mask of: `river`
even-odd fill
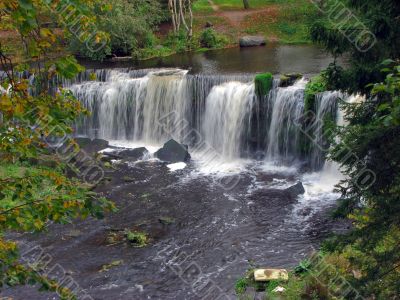
[[[130,62],[95,64],[87,63],[88,68],[96,68],[63,85],[73,92],[93,114],[77,122],[76,135],[109,140],[112,146],[132,148],[144,146],[152,153],[171,137],[188,145],[193,160],[182,168],[177,169],[148,155],[137,161],[115,163],[113,168],[106,169],[107,182],[95,190],[116,202],[119,211],[101,220],[90,219],[65,226],[52,225],[47,233],[20,235],[21,248],[26,251],[39,245],[52,257],[48,267],[56,264],[84,290],[80,295],[90,295],[91,299],[235,299],[234,284],[251,266],[291,268],[333,231],[343,230],[343,226],[330,220],[329,215],[339,195],[333,192],[333,187],[340,178],[337,167],[324,161],[324,153],[317,147],[313,148],[309,157],[305,156],[299,142],[303,129],[296,125],[304,112],[304,90],[307,79],[303,78],[289,87],[280,87],[277,75],[270,95],[261,99],[255,96],[253,79],[256,72],[267,71],[277,74],[299,72],[307,76],[317,73],[332,61],[320,49],[308,46],[268,46],[263,48],[245,49],[231,49],[204,53],[186,54],[151,60],[135,65]],[[111,231],[127,229],[145,231],[150,237],[149,245],[142,248],[135,248],[125,243],[110,245],[106,240]],[[317,115],[321,119],[327,115],[337,118],[337,100],[340,95],[334,91],[318,96]],[[33,288],[24,287],[5,291],[5,296],[12,295],[17,299],[53,299],[53,295],[36,293]],[[293,195],[285,190],[300,181],[305,188],[305,194]],[[101,273],[102,266],[118,261],[117,265]],[[319,137],[322,124],[317,123],[313,132]],[[94,71],[97,81],[87,80]],[[213,152],[212,158],[205,154]]]

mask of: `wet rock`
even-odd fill
[[[264,37],[262,36],[244,36],[239,39],[240,48],[241,47],[249,47],[265,45],[266,43],[266,41]]]
[[[135,182],[136,180],[137,179],[127,176],[125,176],[122,178],[125,182],[130,183],[131,182]]]
[[[95,154],[95,153],[107,148],[109,146],[109,142],[105,140],[101,139],[94,139],[92,140],[88,138],[75,138],[76,143],[78,144],[81,149],[91,155]]]
[[[165,143],[163,147],[164,148],[159,149],[155,154],[155,158],[156,157],[163,161],[174,163],[181,162],[186,162],[190,161],[191,157],[188,151],[188,147],[187,145],[181,144],[172,139]]]
[[[164,225],[170,225],[174,223],[175,223],[175,219],[174,219],[170,217],[160,217],[159,220],[160,223]]]
[[[310,215],[312,212],[312,208],[310,207],[306,207],[302,209],[301,208],[298,212],[298,215],[305,217]]]
[[[304,194],[305,192],[305,190],[302,183],[300,182],[297,183],[297,184],[286,189],[285,191],[289,193],[291,196],[296,197],[301,194]]]
[[[102,162],[106,162],[111,163],[113,159],[118,159],[120,158],[116,158],[114,155],[104,154],[99,153],[99,156],[97,158]]]
[[[116,156],[123,159],[135,160],[139,160],[140,159],[144,156],[150,153],[149,152],[145,147],[139,147],[141,148],[130,149],[119,151]]]
[[[68,233],[66,234],[67,236],[75,238],[81,236],[82,234],[82,232],[78,229],[73,229]]]
[[[285,288],[281,286],[277,286],[274,290],[272,290],[273,293],[277,293],[280,294],[285,292],[286,290]]]
[[[280,79],[280,83],[279,86],[282,87],[287,87],[293,85],[295,82],[303,77],[303,75],[299,73],[291,73],[287,74],[281,75]]]

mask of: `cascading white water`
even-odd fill
[[[76,97],[82,101],[85,107],[91,111],[93,115],[89,118],[84,118],[77,128],[77,133],[91,137],[99,137],[111,140],[125,140],[142,141],[146,143],[161,143],[173,136],[177,139],[184,138],[188,126],[181,120],[187,120],[190,102],[188,100],[186,78],[187,71],[177,70],[150,72],[145,76],[138,78],[131,78],[129,73],[117,71],[111,71],[105,78],[107,82],[86,82],[79,84],[74,84],[69,87]]]
[[[331,121],[337,122],[338,100],[343,97],[343,94],[337,91],[325,91],[327,92],[320,93],[316,95],[315,104],[315,111],[316,113],[314,122],[311,127],[313,131],[313,146],[311,156],[311,162],[313,169],[317,169],[321,168],[324,164],[325,160],[325,155],[329,149],[329,145],[326,140],[327,136],[330,132],[325,132],[324,123],[327,119],[327,118],[331,118]]]
[[[343,98],[348,103],[358,103],[364,101],[365,97],[357,95],[346,96],[339,92],[323,92],[317,98],[317,117],[315,122],[319,122],[321,124],[316,124],[315,129],[316,134],[315,136],[317,140],[322,141],[323,135],[323,120],[326,115],[336,116],[336,124],[339,126],[346,126],[346,122],[344,118],[344,113],[337,104],[338,98]],[[306,189],[309,197],[321,193],[329,193],[334,189],[334,185],[344,178],[343,174],[340,171],[340,166],[337,162],[329,160],[325,160],[325,156],[328,149],[323,149],[326,151],[322,151],[318,146],[318,155],[322,155],[322,168],[320,172],[307,175],[307,176],[312,178],[312,185]],[[337,195],[334,195],[334,199],[336,199]]]
[[[64,83],[93,115],[84,118],[76,125],[77,135],[84,135],[92,138],[96,137],[124,142],[157,146],[172,138],[189,145],[198,150],[202,143],[206,143],[208,147],[212,147],[223,161],[233,161],[242,157],[249,157],[252,151],[257,151],[261,145],[265,150],[267,160],[271,161],[290,162],[301,157],[299,145],[302,129],[299,124],[304,108],[304,91],[307,80],[301,79],[292,86],[286,87],[278,87],[279,80],[275,80],[274,85],[268,97],[260,99],[254,95],[253,75],[188,75],[186,70],[172,69],[157,70],[95,70],[96,81],[90,81],[91,77],[90,72],[83,73],[75,79]],[[325,115],[334,114],[338,92],[327,92],[318,96],[316,102],[317,120],[323,120]],[[314,133],[316,139],[322,140],[322,121],[318,122]],[[320,163],[324,161],[324,155],[315,150],[312,156]],[[193,134],[193,128],[198,132]]]
[[[230,82],[214,87],[211,91],[206,100],[206,104],[203,125],[203,130],[205,142],[212,146],[216,151],[226,159],[236,159],[240,157],[240,152],[246,130],[250,127],[251,115],[255,100],[253,83]]]
[[[296,156],[296,151],[300,130],[297,123],[303,112],[304,104],[304,90],[307,82],[305,79],[301,79],[292,86],[282,88],[278,88],[275,92],[270,94],[270,98],[268,100],[272,106],[271,115],[272,113],[270,124],[268,124],[267,156],[267,160],[276,160],[288,158],[291,155]]]

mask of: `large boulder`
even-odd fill
[[[156,157],[161,160],[164,161],[172,163],[182,162],[186,162],[190,161],[191,157],[188,151],[188,146],[183,144],[181,144],[176,141],[172,139],[165,143],[163,147],[164,148],[159,149],[155,154],[155,158]]]
[[[149,152],[145,147],[139,147],[141,148],[128,149],[120,151],[117,155],[122,158],[125,159],[134,160],[138,160],[142,158],[146,155],[150,153]]]
[[[280,79],[280,83],[279,86],[282,87],[287,87],[293,85],[295,82],[303,77],[303,75],[299,73],[290,73],[282,75],[281,75]]]
[[[266,43],[266,39],[262,36],[244,36],[239,39],[240,48],[241,47],[251,47],[265,45]]]
[[[141,148],[128,149],[118,150],[118,151],[102,153],[100,159],[101,161],[106,162],[110,162],[113,160],[119,160],[123,159],[127,161],[136,161],[142,159],[145,155],[149,154],[149,151],[144,147],[139,147]]]
[[[300,182],[297,183],[297,184],[290,187],[286,189],[286,193],[287,191],[292,197],[296,197],[301,194],[304,194],[305,192],[305,190],[303,184]]]

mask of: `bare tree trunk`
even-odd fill
[[[168,3],[168,8],[170,12],[173,26],[173,29],[176,34],[177,31],[175,15],[174,11],[173,0],[169,0]]]
[[[249,1],[247,0],[243,0],[243,4],[245,9],[249,9],[250,8]]]
[[[193,34],[193,19],[192,4],[191,0],[188,0],[189,17],[189,30],[188,35],[190,39],[192,38]]]
[[[171,16],[174,33],[178,33],[181,28],[181,24],[183,25],[187,33],[189,38],[191,38],[193,34],[193,15],[191,6],[193,2],[190,0],[168,0],[168,6]],[[188,15],[188,20],[186,19]]]

